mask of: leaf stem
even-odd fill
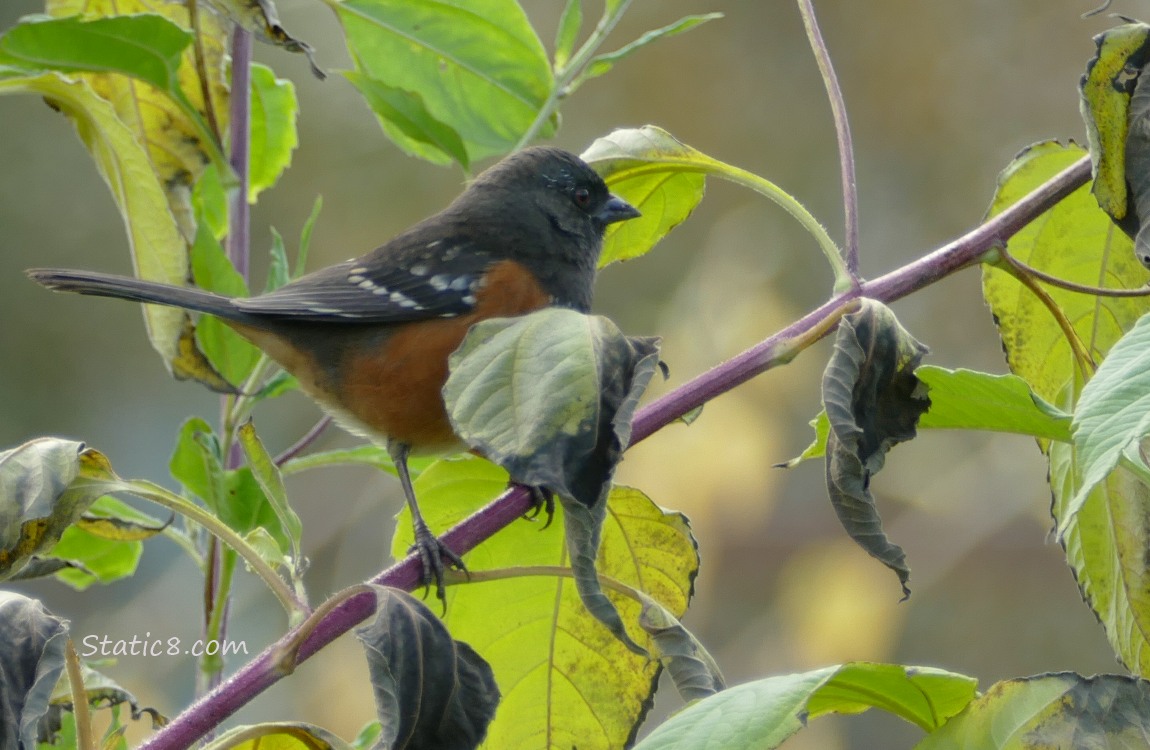
[[[77,735],[76,744],[78,750],[96,750],[96,743],[92,730],[92,722],[88,699],[83,680],[81,663],[71,638],[67,638],[65,645],[65,665],[69,683]]]
[[[825,43],[818,26],[812,0],[798,0],[799,8],[811,47],[817,61],[829,99],[837,136],[844,205],[845,233],[844,239],[847,269],[850,273],[849,284],[852,289],[858,287],[859,243],[857,186],[852,138],[842,92]],[[835,287],[840,292],[846,289]]]
[[[858,281],[849,264],[844,265],[844,261],[839,249],[820,222],[795,198],[772,182],[754,173],[715,160],[714,167],[708,173],[723,178],[759,193],[773,202],[787,212],[809,233],[813,236],[834,272],[836,292],[844,292],[850,289],[857,289]]]
[[[108,491],[127,492],[177,512],[203,527],[228,547],[232,549],[263,579],[289,615],[308,610],[306,605],[299,601],[283,580],[242,537],[216,517],[201,507],[172,493],[160,486],[144,480],[122,482],[108,487]]]
[[[1080,284],[1057,277],[1035,268],[1011,255],[1004,248],[1001,252],[1004,263],[1014,267],[1024,273],[1052,286],[1068,291],[1095,296],[1117,298],[1150,296],[1150,287],[1144,287],[1137,289],[1119,289],[1099,287]]]
[[[1052,297],[1037,282],[1034,276],[1029,275],[1021,266],[1021,262],[1002,251],[1001,260],[996,266],[1012,276],[1036,297],[1051,315],[1061,330],[1074,355],[1074,359],[1085,382],[1087,374],[1095,369],[1095,364],[1087,349],[1063,311]]]
[[[568,93],[568,88],[577,78],[596,52],[616,26],[630,4],[632,0],[619,0],[613,13],[609,3],[592,33],[580,48],[560,70],[555,71],[556,77],[550,93],[531,124],[523,134],[512,150],[517,151],[530,144],[536,137],[545,124],[553,115],[560,102]]]

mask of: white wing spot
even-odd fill
[[[409,270],[411,274],[418,276],[424,276],[428,274],[429,268],[426,264],[417,264],[412,266]]]
[[[469,305],[473,305],[476,303],[477,299],[475,295],[470,293],[461,298],[461,301],[465,304]]]
[[[342,314],[340,310],[336,308],[318,306],[308,307],[312,312],[323,314]]]
[[[376,286],[375,282],[369,279],[365,279],[357,283],[359,287],[365,290],[373,290]]]
[[[354,275],[363,275],[367,274],[368,270],[366,267],[360,266],[359,267],[353,268],[349,270],[349,274]]]
[[[372,293],[376,295],[386,295],[390,294],[390,290],[385,287],[377,286],[372,289]]]
[[[451,280],[449,286],[452,291],[463,291],[467,289],[474,289],[474,280],[466,276],[460,276]]]
[[[352,284],[359,284],[365,280],[365,277],[362,275],[356,274],[352,274],[347,277],[347,281]]]
[[[454,259],[458,256],[460,252],[460,248],[457,246],[452,246],[443,251],[442,256],[442,260],[446,261],[450,261]]]
[[[430,277],[428,280],[429,285],[436,291],[443,291],[449,288],[450,278],[447,274],[437,274]]]
[[[406,309],[419,309],[421,306],[418,302],[399,291],[395,291],[390,293],[389,300],[394,303]]]
[[[442,243],[442,239],[437,239],[427,244],[426,248],[431,249],[436,247]]]

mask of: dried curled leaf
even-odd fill
[[[902,549],[887,539],[869,487],[870,478],[882,468],[886,454],[895,444],[914,438],[919,417],[929,408],[930,401],[914,371],[927,349],[904,331],[888,308],[872,300],[863,300],[860,311],[845,316],[839,326],[833,353],[822,380],[823,399],[830,426],[827,442],[826,480],[833,507],[848,534],[869,553],[897,574],[905,597],[909,595],[909,572]]]

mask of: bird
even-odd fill
[[[448,360],[474,323],[493,317],[516,317],[553,305],[588,313],[605,232],[609,225],[639,217],[641,212],[609,190],[603,179],[581,158],[557,147],[535,146],[511,154],[478,175],[445,209],[415,224],[367,254],[304,275],[272,291],[251,297],[228,297],[194,287],[184,287],[99,272],[44,268],[27,270],[28,277],[50,289],[175,307],[215,316],[296,377],[302,390],[346,429],[385,446],[394,463],[410,513],[425,586],[435,582],[438,599],[444,600],[444,565],[466,571],[463,560],[431,533],[420,511],[408,467],[408,456],[467,450],[450,424],[441,390],[449,373]]]

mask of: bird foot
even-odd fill
[[[522,517],[533,521],[537,519],[542,511],[546,513],[546,522],[540,530],[548,528],[552,522],[555,510],[555,497],[553,492],[545,487],[528,485],[528,489],[531,496],[531,509]]]
[[[449,567],[467,573],[467,569],[462,559],[451,550],[425,526],[416,526],[415,531],[415,543],[409,548],[408,553],[418,552],[422,565],[422,581],[426,590],[434,581],[437,599],[445,603],[445,591],[444,574]]]

